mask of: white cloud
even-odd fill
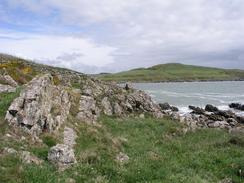
[[[109,53],[113,52],[114,61],[107,61],[113,58],[100,59],[100,63],[92,64],[102,68],[104,65],[110,65],[109,69],[113,68],[114,71],[135,67],[146,66],[159,63],[168,62],[182,62],[203,65],[210,65],[213,63],[220,67],[230,66],[232,62],[239,63],[243,61],[237,58],[242,58],[240,50],[244,50],[244,0],[136,0],[74,0],[67,2],[67,0],[8,0],[10,6],[21,7],[40,15],[43,16],[42,12],[44,9],[47,15],[54,10],[58,12],[58,19],[62,24],[80,26],[81,35],[91,38],[94,42],[87,41],[96,47],[97,56],[88,51],[92,49],[83,50],[82,55],[86,51],[91,56],[86,59],[97,60],[94,57],[106,57],[97,50],[96,44],[107,45],[118,50],[107,51],[106,55],[112,55]],[[67,41],[68,45],[73,44],[72,51],[78,44],[76,41],[83,38],[68,37],[62,41]],[[68,58],[64,54],[69,54],[74,57],[77,52],[66,52],[62,55]],[[50,53],[48,58],[52,60],[55,56]],[[59,42],[59,38],[50,38],[55,42]],[[84,59],[82,63],[87,64]],[[57,50],[61,51],[58,45]],[[232,56],[225,57],[227,54]],[[106,50],[110,50],[105,46]]]
[[[114,62],[112,54],[116,49],[115,48],[103,45],[98,45],[94,42],[88,39],[82,38],[63,36],[36,35],[34,34],[30,35],[10,32],[6,33],[2,32],[0,35],[0,39],[1,45],[5,45],[0,47],[0,52],[12,54],[21,57],[30,59],[35,60],[42,63],[46,63],[59,66],[66,67],[78,70],[84,70],[81,68],[77,68],[77,66],[82,65],[101,67],[105,66]]]

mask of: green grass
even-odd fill
[[[153,82],[176,81],[211,81],[234,80],[244,80],[244,71],[238,70],[230,70],[214,68],[196,66],[179,64],[162,64],[158,65],[148,68],[141,68],[123,72],[112,74],[103,74],[96,76],[100,79],[106,81],[110,81],[125,82],[129,81],[136,82]]]
[[[182,131],[183,126],[177,122],[166,119],[155,120],[149,117],[145,119],[137,119],[133,118],[125,119],[119,119],[111,117],[103,117],[100,119],[102,125],[90,126],[83,123],[79,125],[77,143],[75,149],[78,164],[63,172],[59,172],[50,164],[46,160],[48,146],[38,146],[32,145],[32,152],[44,160],[43,166],[23,165],[16,159],[7,159],[7,162],[0,157],[0,163],[8,168],[14,178],[10,178],[10,173],[5,174],[0,170],[0,183],[4,180],[14,180],[17,176],[19,182],[37,183],[40,182],[64,182],[68,178],[72,178],[79,182],[109,182],[118,183],[126,182],[131,183],[140,182],[169,183],[173,182],[192,183],[198,183],[217,182],[227,177],[232,178],[235,183],[242,183],[244,180],[244,175],[239,173],[239,170],[244,170],[244,149],[242,144],[232,143],[232,136],[225,131],[212,129],[200,130],[194,132],[190,132],[184,135]],[[130,158],[128,163],[122,165],[116,162],[115,157],[120,152],[126,153]],[[47,145],[52,140],[49,139]]]
[[[6,129],[7,126],[4,120],[4,118],[6,114],[6,112],[12,101],[18,96],[20,92],[20,88],[19,88],[15,91],[17,92],[11,93],[0,93],[0,135],[4,133]]]

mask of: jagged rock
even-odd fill
[[[159,105],[161,109],[161,110],[166,111],[170,110],[174,112],[178,112],[179,110],[177,107],[173,106],[172,106],[168,103],[159,103]]]
[[[96,122],[96,121],[100,114],[100,112],[96,105],[96,102],[94,98],[90,96],[86,96],[84,95],[80,97],[79,112],[77,115],[77,119],[78,119],[85,122],[92,123]]]
[[[77,137],[76,132],[71,128],[65,127],[64,132],[64,144],[70,146],[68,147],[74,148],[72,147],[76,144],[75,140]]]
[[[6,84],[7,82],[10,86],[17,87],[18,85],[18,84],[12,77],[8,75],[4,75],[3,77],[4,77]]]
[[[193,106],[189,106],[189,109],[193,110],[192,111],[192,113],[200,115],[204,115],[205,114],[205,110],[201,108]]]
[[[18,83],[10,76],[5,73],[4,75],[0,75],[0,82],[2,82],[4,84],[9,85],[13,87],[17,87],[18,85]]]
[[[168,103],[159,103],[160,108],[163,110],[170,110],[171,108],[170,104]]]
[[[53,131],[57,130],[60,126],[66,119],[69,113],[70,105],[69,96],[67,92],[61,87],[55,86],[53,83],[53,79],[51,75],[48,74],[43,76],[34,78],[31,82],[27,84],[25,89],[21,92],[20,96],[13,101],[9,108],[5,118],[11,125],[15,126],[19,126],[29,133],[33,135],[38,136],[41,132],[46,131]]]
[[[101,104],[102,105],[104,114],[111,116],[113,113],[111,104],[109,100],[108,101],[108,97],[106,97],[102,99]]]
[[[4,85],[0,84],[0,93],[6,93],[4,92],[9,93],[16,92],[16,88],[9,85]]]
[[[22,151],[20,155],[21,158],[23,162],[27,164],[32,164],[32,163],[34,164],[39,165],[44,162],[43,161],[43,160],[40,159],[33,155],[31,155],[31,153],[27,151]]]
[[[56,146],[52,147],[49,151],[48,155],[48,159],[49,161],[57,166],[58,166],[59,169],[63,170],[69,167],[73,164],[77,162],[76,161],[73,149],[69,146],[65,144],[57,144]]]
[[[225,118],[235,118],[236,115],[232,112],[230,111],[224,111],[220,110],[213,113],[220,116],[221,116]]]
[[[214,112],[219,111],[217,107],[216,107],[212,105],[208,104],[205,106],[205,110],[209,112]]]
[[[113,109],[113,113],[117,116],[121,116],[123,112],[121,106],[117,103],[115,103]]]
[[[124,153],[121,152],[116,156],[116,160],[121,164],[123,164],[128,163],[129,159],[129,156]]]
[[[244,105],[243,105],[239,103],[232,103],[228,106],[231,108],[233,108],[239,110],[244,111]]]

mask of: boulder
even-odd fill
[[[16,92],[16,88],[9,85],[6,85],[0,84],[0,93],[11,93]]]
[[[205,111],[212,112],[214,112],[219,111],[217,107],[213,106],[214,105],[207,104],[205,107]]]
[[[77,162],[76,161],[73,149],[68,145],[64,144],[57,144],[57,145],[51,148],[50,149],[48,153],[48,160],[55,165],[60,169],[63,170],[69,167],[73,164]]]
[[[189,109],[191,109],[193,114],[204,115],[205,114],[205,110],[201,108],[193,106],[189,106]]]
[[[228,106],[231,108],[239,110],[244,111],[244,105],[243,105],[239,103],[232,103]]]
[[[170,103],[159,103],[160,108],[163,110],[170,110],[171,108],[172,107],[168,104]]]

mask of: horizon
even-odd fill
[[[234,0],[230,1],[222,0],[215,2],[208,0],[183,0],[179,1],[173,0],[166,0],[162,2],[158,0],[146,1],[132,0],[117,1],[105,0],[75,0],[69,4],[62,0],[3,0],[0,4],[0,40],[3,46],[0,48],[0,52],[31,60],[38,63],[70,69],[88,74],[105,73],[114,73],[143,67],[147,68],[158,64],[175,63],[190,65],[229,69],[244,69],[244,2],[240,0]]]

